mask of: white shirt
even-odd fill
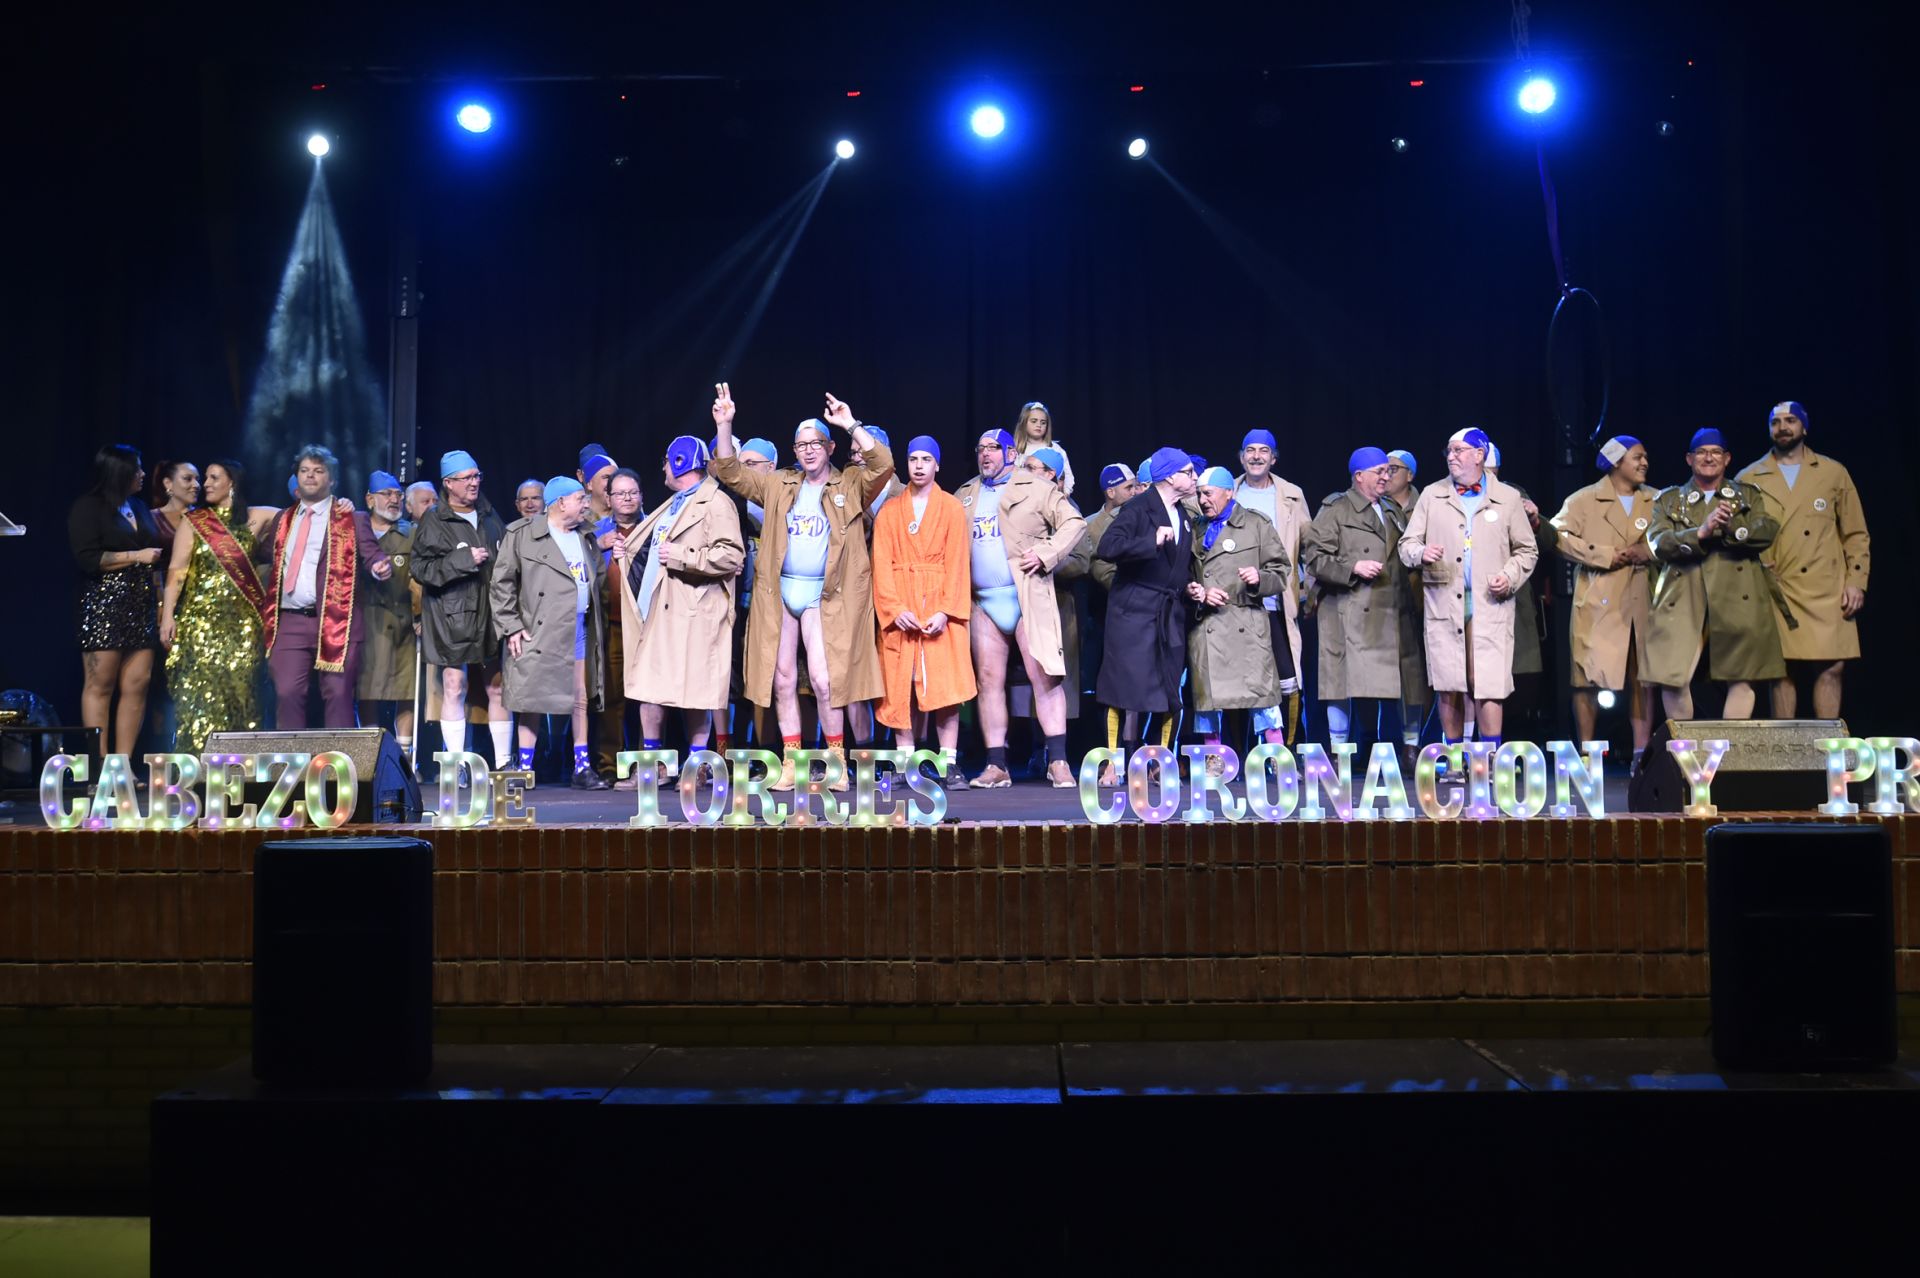
[[[318,566],[325,547],[329,517],[333,502],[332,497],[326,497],[315,503],[301,503],[288,530],[282,576],[282,601],[295,608],[315,607],[319,600]],[[301,524],[304,519],[312,519],[302,559],[297,565],[292,562],[293,550],[299,539]]]
[[[1170,501],[1163,495],[1161,499],[1171,521],[1173,530],[1175,534],[1174,540],[1177,544],[1181,538],[1185,522],[1183,513],[1179,508],[1177,499]]]
[[[469,523],[469,525],[477,531],[478,529],[478,516],[477,507],[475,509],[463,512],[455,510],[453,513],[458,517]]]

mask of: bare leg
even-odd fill
[[[781,611],[779,642],[773,682],[774,703],[778,729],[784,739],[798,738],[801,732],[801,719],[798,695],[798,649],[800,641],[800,622],[783,607]]]
[[[844,709],[833,706],[827,653],[819,607],[807,609],[800,620],[800,629],[807,657],[809,677],[824,734],[829,737],[843,737],[845,725]]]
[[[488,722],[506,722],[511,719],[511,715],[504,705],[504,682],[503,673],[499,662],[480,667],[486,682],[486,688],[488,703]]]
[[[1640,680],[1637,668],[1637,656],[1631,648],[1628,653],[1627,682],[1628,708],[1634,752],[1644,752],[1650,740],[1654,716],[1653,689]]]
[[[1063,678],[1046,673],[1029,652],[1027,621],[1024,615],[1016,625],[1015,637],[1019,645],[1021,657],[1033,691],[1034,714],[1040,724],[1043,734],[1050,736],[1064,735],[1066,731],[1066,699]]]
[[[1661,687],[1661,694],[1663,707],[1668,718],[1677,719],[1693,719],[1693,702],[1690,687]]]
[[[113,753],[113,742],[110,737],[112,699],[119,680],[121,654],[113,651],[92,651],[83,653],[82,725],[100,730],[100,747],[103,753]]]
[[[1840,716],[1842,698],[1844,661],[1835,661],[1820,672],[1816,678],[1813,691],[1814,716],[1824,719],[1834,719]]]
[[[955,705],[930,712],[934,733],[940,749],[951,753],[957,751],[960,723],[959,706]]]
[[[1770,700],[1773,717],[1781,719],[1791,719],[1797,716],[1797,687],[1791,673],[1785,678],[1773,681],[1770,685]]]
[[[1756,696],[1753,684],[1747,681],[1734,681],[1728,685],[1722,717],[1731,720],[1743,720],[1752,718]]]
[[[1439,717],[1443,736],[1451,741],[1461,740],[1465,725],[1465,694],[1457,691],[1436,691]]]
[[[1576,725],[1577,742],[1583,742],[1594,739],[1597,723],[1597,697],[1594,688],[1575,688],[1572,693],[1572,707]]]
[[[1007,638],[981,608],[975,606],[970,625],[971,644],[978,692],[977,706],[984,743],[989,749],[1006,747],[1008,728],[1008,712],[1006,696],[1006,670],[1009,653]]]
[[[132,757],[145,714],[147,692],[151,679],[154,655],[153,650],[148,649],[123,654],[118,679],[119,703],[116,715],[116,752]]]
[[[665,714],[662,706],[648,702],[641,702],[639,711],[642,739],[656,741],[661,738]]]
[[[1501,736],[1502,732],[1504,712],[1503,702],[1499,700],[1476,700],[1474,704],[1477,727],[1477,735],[1481,738]]]
[[[445,722],[465,722],[467,715],[466,707],[467,673],[464,666],[447,666],[441,670],[441,720]]]
[[[715,712],[688,708],[682,711],[687,734],[689,751],[706,748],[710,745]]]

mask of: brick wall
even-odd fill
[[[1060,1039],[1700,1034],[1706,1026],[1704,821],[1634,816],[1609,821],[1125,827],[967,826],[884,832],[587,828],[427,832],[436,849],[436,996],[442,1042],[1046,1042]],[[247,1052],[253,849],[264,837],[252,831],[82,834],[0,828],[0,1190],[134,1190],[144,1182],[147,1098]],[[1906,1036],[1920,1036],[1920,818],[1893,818],[1899,978]]]

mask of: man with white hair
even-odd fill
[[[1235,486],[1234,499],[1238,505],[1268,518],[1280,535],[1281,547],[1293,569],[1285,589],[1265,598],[1262,605],[1269,612],[1270,638],[1277,667],[1283,670],[1281,703],[1255,717],[1268,741],[1293,743],[1298,737],[1301,697],[1297,675],[1303,662],[1299,623],[1302,579],[1301,536],[1313,517],[1302,489],[1276,474],[1277,440],[1271,431],[1258,427],[1245,433],[1240,452],[1242,472]]]
[[[712,470],[717,481],[764,509],[765,518],[746,648],[746,694],[758,705],[774,705],[786,761],[772,789],[794,788],[792,752],[802,746],[797,667],[804,651],[828,749],[844,756],[844,711],[849,702],[875,700],[885,693],[877,651],[872,579],[865,510],[894,473],[890,448],[867,433],[846,404],[827,393],[822,417],[803,419],[794,432],[795,467],[765,473],[740,463],[732,429],[737,408],[726,383],[719,383],[712,407],[717,433]],[[831,466],[834,443],[831,426],[848,431],[863,460],[843,471]]]
[[[1519,492],[1484,470],[1490,442],[1485,432],[1474,426],[1454,433],[1446,450],[1448,476],[1422,490],[1396,549],[1404,566],[1421,569],[1425,604],[1424,635],[1427,671],[1438,697],[1442,731],[1448,742],[1462,739],[1468,698],[1473,700],[1479,739],[1496,746],[1501,739],[1504,700],[1513,689],[1514,599],[1537,563],[1538,550]]]

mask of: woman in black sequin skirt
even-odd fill
[[[82,724],[102,729],[102,748],[110,753],[133,754],[143,719],[157,641],[154,567],[161,559],[164,543],[141,495],[146,477],[140,453],[129,445],[105,445],[95,454],[93,487],[72,505],[69,516],[69,543],[83,580],[78,602],[77,631],[83,657]]]

